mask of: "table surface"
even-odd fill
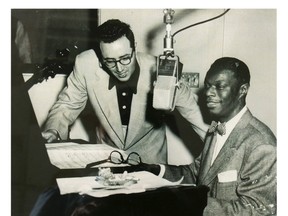
[[[139,193],[125,194],[117,194],[99,198],[86,195],[80,195],[77,193],[73,193],[61,195],[58,187],[55,185],[40,195],[40,196],[35,205],[32,215],[43,216],[81,216],[87,215],[108,216],[122,216],[164,216],[177,215],[186,216],[198,216],[202,215],[204,209],[207,204],[207,194],[209,190],[207,186],[183,186],[179,185],[175,186],[163,187]],[[60,174],[61,177],[84,176],[91,176],[97,174],[99,169],[95,168],[89,170],[89,174],[86,169],[61,170]]]

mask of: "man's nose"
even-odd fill
[[[116,68],[118,72],[119,72],[123,71],[123,67],[124,68],[122,64],[120,62],[116,62]]]
[[[215,96],[215,94],[216,88],[212,86],[208,87],[206,89],[206,96]]]

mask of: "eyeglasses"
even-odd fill
[[[123,65],[129,65],[131,62],[131,60],[133,56],[134,51],[133,49],[130,55],[131,56],[126,56],[121,58],[118,60],[109,59],[103,60],[104,64],[109,68],[114,68],[118,62]]]
[[[125,160],[123,156],[119,151],[115,150],[113,150],[110,154],[108,158],[108,159],[103,160],[87,164],[86,167],[86,168],[90,168],[94,166],[102,164],[108,162],[110,162],[114,164],[119,164],[126,163],[130,165],[138,165],[142,162],[139,154],[135,152],[131,152],[127,157]]]

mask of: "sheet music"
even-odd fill
[[[118,149],[112,147],[105,144],[79,144],[71,142],[63,143],[49,143],[45,144],[48,154],[51,163],[57,167],[61,169],[84,168],[88,164],[93,162],[107,159],[112,151],[115,150],[120,151],[126,158],[126,153]],[[110,163],[106,163],[101,166],[114,166]]]

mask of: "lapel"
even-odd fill
[[[210,167],[211,166],[205,165],[208,164],[211,158],[211,155],[209,158],[209,150],[211,149],[210,147],[212,143],[212,141],[214,134],[212,133],[208,134],[207,135],[205,141],[205,145],[203,150],[201,160],[201,164],[199,174],[199,179],[203,179],[203,178],[207,173]]]
[[[245,132],[246,130],[245,129],[247,125],[252,118],[252,115],[248,109],[241,118],[240,120],[232,131],[221,150],[220,151],[214,162],[212,166],[209,165],[211,164],[207,164],[207,149],[204,157],[202,161],[201,162],[201,168],[199,174],[199,184],[203,184],[208,185],[216,178],[218,173],[226,167],[233,158],[233,156],[241,144],[242,144],[247,132]],[[204,149],[203,152],[204,154]]]
[[[104,70],[100,69],[98,73],[95,70],[95,74],[97,73],[97,78],[96,76],[93,77],[97,80],[91,82],[94,83],[93,87],[93,91],[101,111],[111,130],[106,130],[106,131],[115,143],[119,148],[123,149],[124,143],[124,137],[118,105],[116,88],[115,86],[110,90],[108,90],[109,76]],[[116,142],[114,141],[117,140]]]
[[[141,138],[143,133],[147,133],[143,130],[143,123],[145,122],[147,105],[148,95],[151,88],[150,87],[150,73],[141,70],[141,63],[138,59],[140,70],[139,78],[137,88],[137,94],[134,94],[132,100],[130,118],[129,123],[126,140],[125,144],[125,148],[127,148],[134,144],[137,140]]]

